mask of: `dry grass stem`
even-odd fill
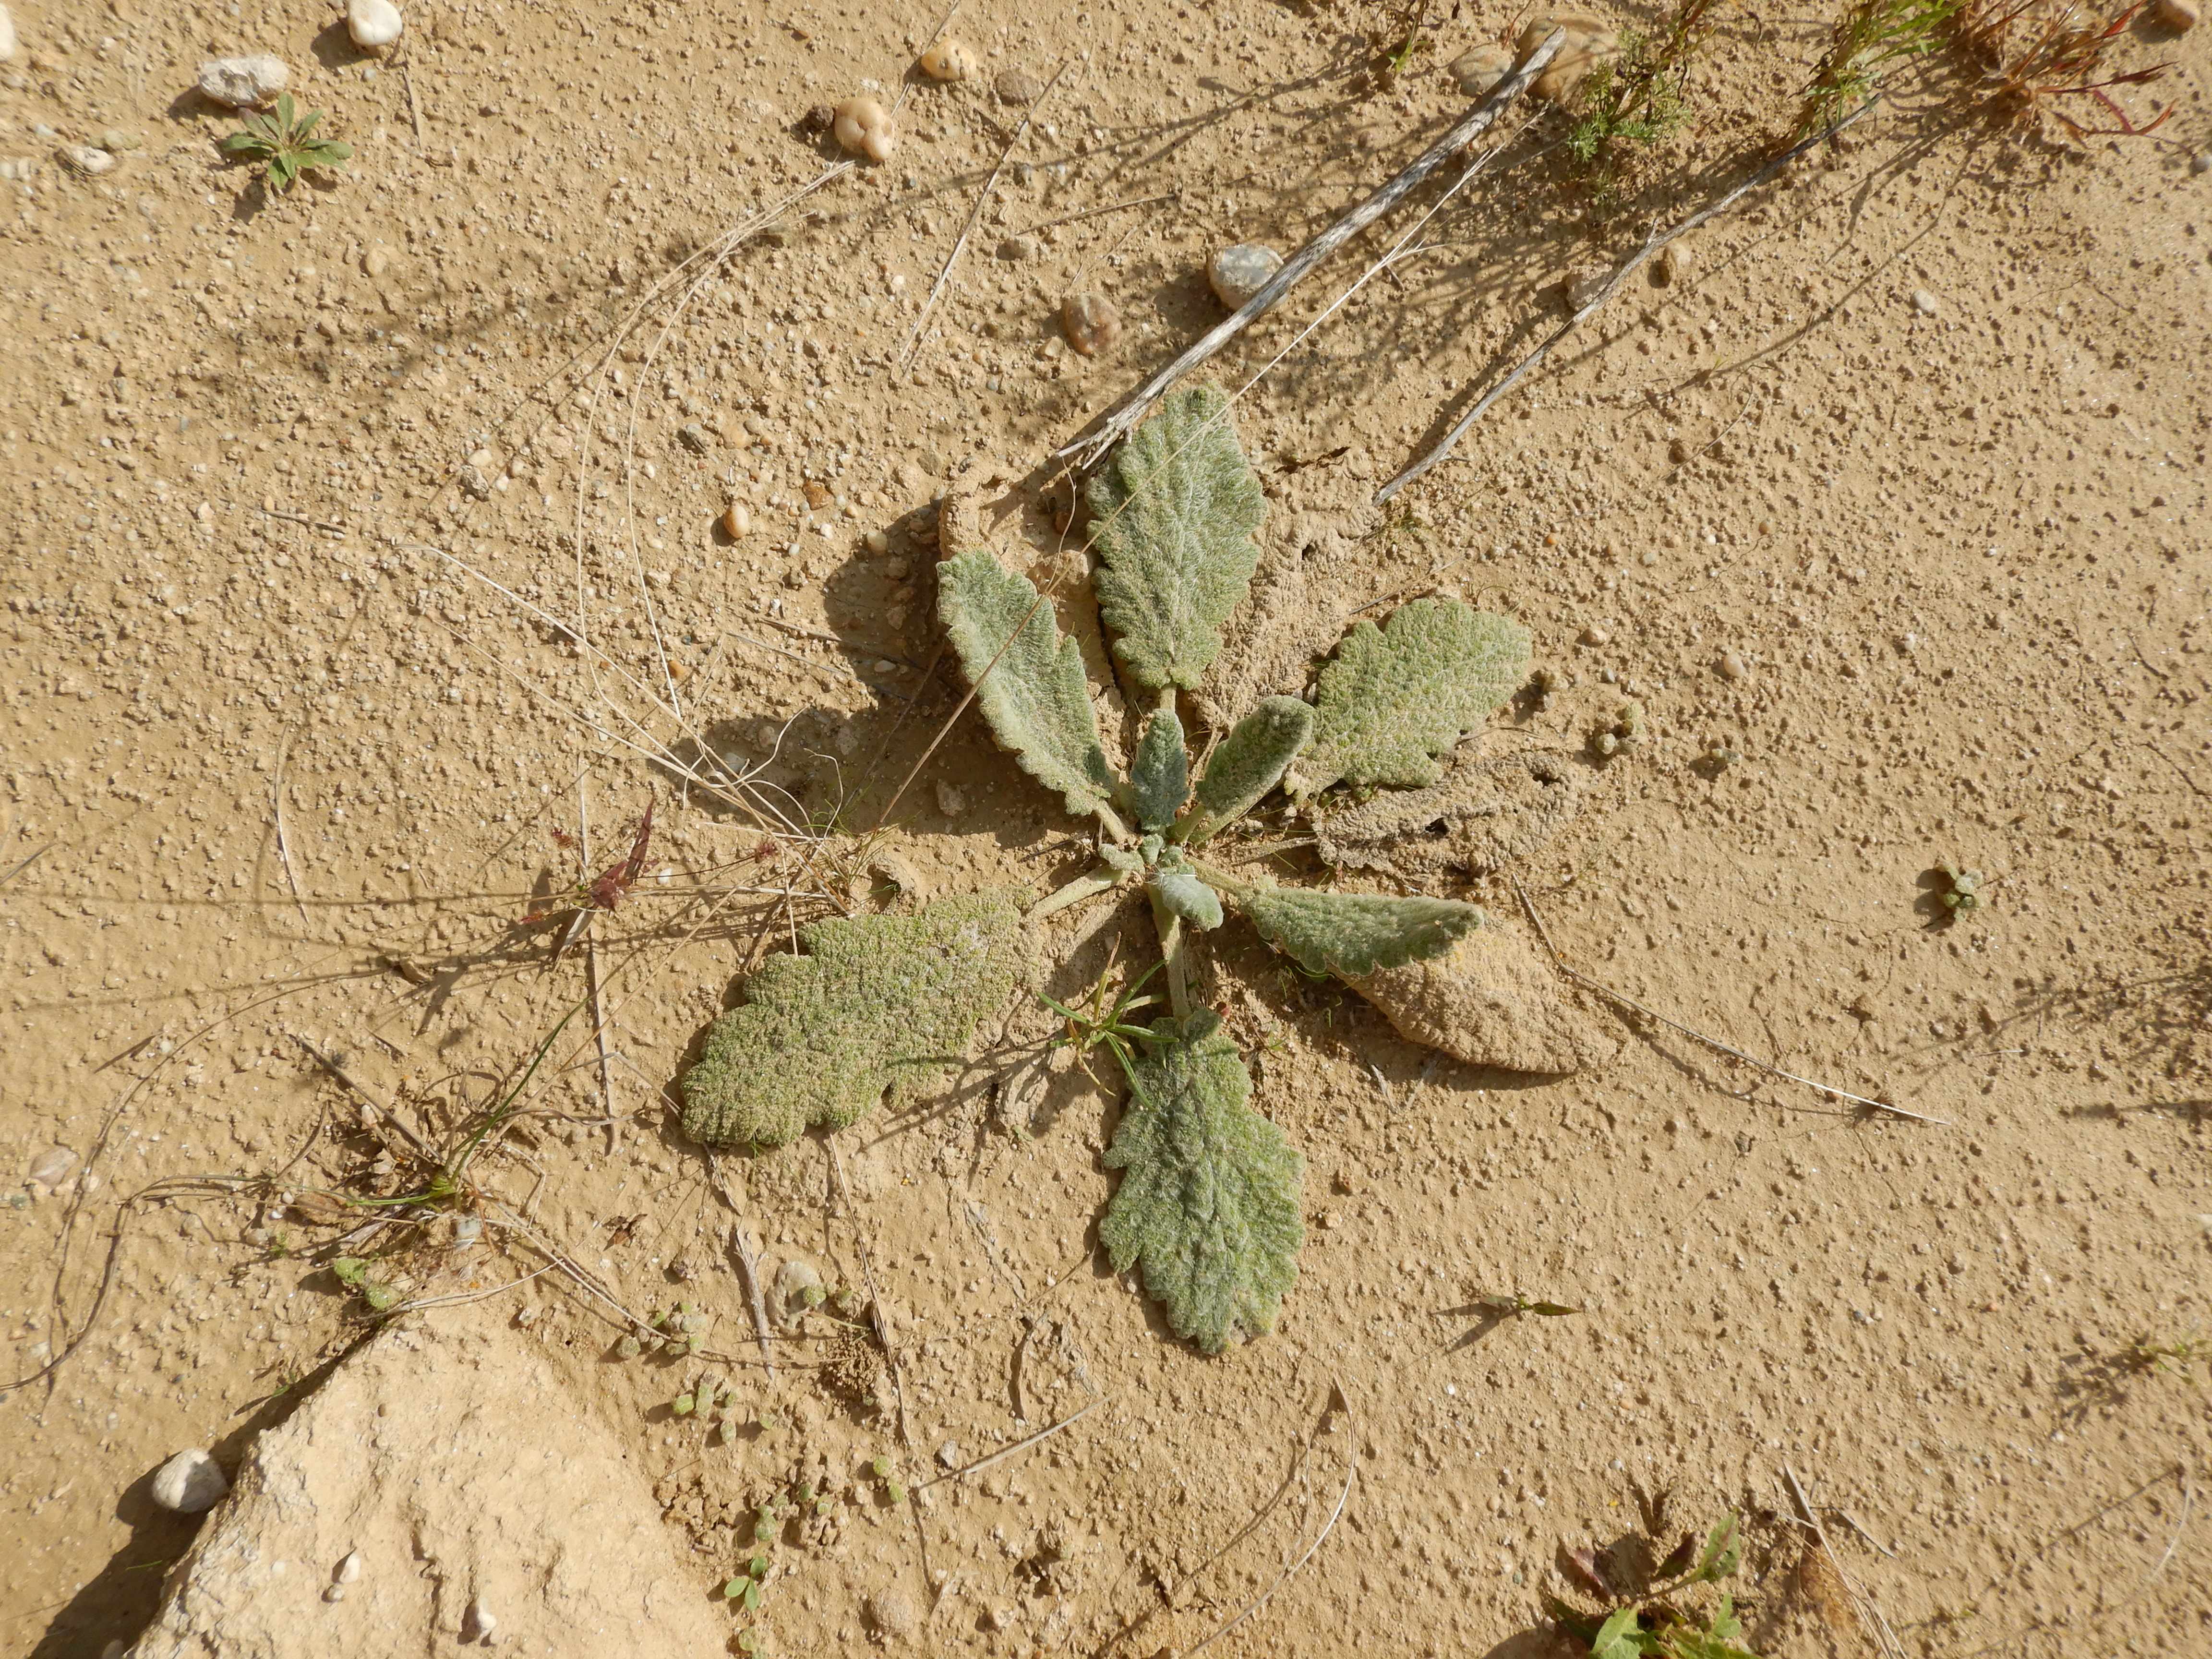
[[[1951,1121],[1915,1113],[1893,1104],[1790,1073],[1652,1009],[1571,966],[1559,951],[1531,899],[1516,877],[1512,882],[1521,903],[1557,969],[1576,982],[1654,1021],[1766,1073],[1832,1097],[1906,1120],[1942,1127],[1952,1127]]]
[[[1606,307],[1632,276],[1669,244],[1725,213],[1746,195],[1771,180],[1798,156],[1827,141],[1869,113],[1880,100],[1877,96],[1822,130],[1779,153],[1743,182],[1667,230],[1653,232],[1634,254],[1620,264],[1601,288],[1491,388],[1438,443],[1388,483],[1374,496],[1379,506],[1448,458],[1459,442],[1487,410],[1546,361],[1558,344],[1583,323]]]
[[[1503,82],[1430,149],[1350,212],[1308,241],[1243,305],[1101,419],[1092,432],[1055,452],[1055,458],[1079,467],[1092,466],[1134,428],[1163,393],[1271,308],[1299,280],[1343,243],[1387,213],[1441,166],[1485,132],[1553,60],[1565,41],[1565,31],[1554,29]]]
[[[1022,143],[1036,118],[1051,97],[1068,66],[1064,59],[1041,94],[1030,105],[1013,134],[1006,140],[991,171],[976,194],[969,214],[916,318],[899,358],[902,368],[910,366],[931,315],[1012,151]]]
[[[920,1492],[945,1482],[960,1480],[980,1473],[1031,1449],[1081,1420],[1105,1402],[1103,1396],[1089,1402],[1070,1415],[1025,1437],[970,1463],[917,1484],[912,1490]]]

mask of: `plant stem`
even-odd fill
[[[1182,918],[1168,911],[1157,892],[1151,895],[1154,919],[1160,939],[1164,960],[1166,967],[1171,1008],[1178,1021],[1187,1019],[1192,1011],[1184,951]]]
[[[1112,888],[1121,879],[1120,873],[1106,866],[1102,866],[1071,882],[1042,901],[1027,913],[1026,920],[1036,921]]]

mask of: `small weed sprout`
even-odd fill
[[[1827,51],[1807,88],[1799,122],[1800,135],[1820,132],[1866,101],[1899,66],[1934,52],[1943,45],[1949,27],[1967,0],[1856,0],[1834,25]]]
[[[1954,37],[1975,69],[1980,72],[1987,98],[2024,116],[2045,109],[2075,137],[2144,136],[2163,125],[2173,112],[2172,103],[2147,125],[2138,125],[2111,94],[2116,88],[2147,84],[2162,78],[2169,65],[2159,64],[2107,76],[2103,73],[2104,56],[2146,8],[2142,0],[2118,5],[2110,11],[2075,0],[1966,0],[1955,19]],[[2113,125],[2088,126],[2075,119],[2057,100],[2088,98],[2108,112]]]
[[[2195,1336],[2162,1342],[2154,1340],[2147,1334],[2134,1340],[2123,1356],[2124,1364],[2137,1372],[2187,1374],[2191,1364],[2212,1357],[2212,1343],[2203,1338]]]
[[[313,131],[323,116],[319,110],[299,114],[289,93],[280,94],[273,114],[246,111],[242,115],[244,128],[221,139],[219,148],[227,155],[263,164],[263,180],[271,192],[281,194],[289,187],[304,170],[317,168],[336,171],[352,157],[351,147],[339,142],[313,137]]]
[[[1589,750],[1601,760],[1609,759],[1623,751],[1637,747],[1644,741],[1646,730],[1644,709],[1638,701],[1626,698],[1617,705],[1608,720],[1593,731],[1588,740]]]
[[[1711,1609],[1700,1609],[1685,1600],[1685,1593],[1731,1577],[1741,1565],[1742,1538],[1741,1520],[1729,1513],[1708,1530],[1701,1547],[1694,1534],[1686,1534],[1659,1565],[1634,1584],[1616,1583],[1619,1569],[1607,1554],[1560,1544],[1558,1560],[1562,1575],[1587,1595],[1607,1605],[1604,1611],[1592,1613],[1547,1594],[1546,1607],[1563,1630],[1588,1644],[1593,1659],[1757,1659],[1741,1644],[1742,1627],[1731,1596],[1723,1592]],[[1647,1533],[1665,1531],[1666,1493],[1646,1501],[1638,1493]]]
[[[1566,1316],[1580,1313],[1582,1310],[1547,1301],[1533,1300],[1518,1292],[1507,1294],[1486,1294],[1476,1297],[1477,1304],[1500,1318],[1516,1317],[1525,1315],[1551,1317]]]
[[[1940,894],[1940,902],[1947,914],[1954,917],[1972,914],[1984,903],[1981,892],[1987,878],[1980,872],[1945,862],[1937,866],[1947,878],[1948,884]]]
[[[1686,82],[1693,61],[1712,33],[1711,16],[1720,0],[1682,0],[1656,34],[1630,29],[1622,33],[1619,57],[1601,62],[1591,70],[1579,96],[1580,114],[1568,131],[1565,145],[1578,167],[1594,180],[1600,203],[1608,202],[1618,194],[1618,174],[1631,149],[1650,151],[1680,128],[1687,118]]]

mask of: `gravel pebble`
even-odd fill
[[[966,811],[967,802],[964,794],[954,785],[947,781],[940,780],[935,784],[934,792],[940,811],[948,817],[958,818]]]
[[[742,540],[750,532],[750,523],[749,510],[740,503],[732,502],[726,506],[719,521],[724,534],[732,541]]]
[[[1923,289],[1912,290],[1911,298],[1914,309],[1922,315],[1931,317],[1937,315],[1940,310],[1940,304],[1936,295],[1929,290]]]
[[[398,40],[404,27],[402,15],[392,0],[346,0],[345,18],[348,32],[356,46],[365,51],[379,51]]]
[[[1741,681],[1748,677],[1749,670],[1745,659],[1737,653],[1732,650],[1723,653],[1719,663],[1719,671],[1724,678],[1733,681]]]
[[[867,1599],[866,1612],[869,1624],[886,1637],[902,1638],[911,1635],[919,1627],[919,1620],[912,1598],[902,1589],[893,1587],[878,1592]]]
[[[58,1188],[75,1173],[79,1164],[78,1154],[67,1146],[57,1145],[45,1150],[33,1158],[26,1174],[28,1180],[51,1188]]]
[[[1028,106],[1042,97],[1046,83],[1034,75],[1018,68],[1010,68],[1000,72],[994,82],[995,94],[1004,103],[1017,106]]]
[[[1223,304],[1234,310],[1243,307],[1281,268],[1285,261],[1280,254],[1262,244],[1249,243],[1227,246],[1216,252],[1209,264],[1208,277],[1212,289]]]
[[[1609,643],[1611,636],[1608,630],[1601,624],[1590,623],[1583,629],[1580,637],[1582,644],[1591,647],[1601,647]]]
[[[2199,0],[2154,0],[2150,9],[2151,20],[2160,29],[2176,33],[2185,33],[2193,27],[2199,19],[2201,9]]]
[[[974,78],[980,71],[980,62],[973,50],[958,40],[946,39],[935,43],[920,56],[920,67],[931,79],[942,82],[963,82]]]
[[[151,1496],[161,1508],[180,1514],[198,1514],[208,1510],[229,1492],[228,1480],[211,1455],[203,1449],[193,1448],[179,1451],[161,1467],[153,1478]]]
[[[465,1612],[461,1632],[462,1639],[489,1644],[498,1623],[496,1617],[488,1609],[482,1597],[478,1596],[471,1600]]]
[[[809,1307],[808,1295],[823,1289],[820,1274],[810,1262],[798,1257],[786,1261],[778,1270],[774,1283],[775,1310],[787,1323],[804,1314]]]
[[[832,132],[840,146],[849,153],[863,155],[878,162],[886,160],[897,146],[895,120],[878,100],[862,96],[836,106],[832,122]]]
[[[1121,324],[1116,310],[1106,298],[1093,292],[1069,295],[1063,302],[1060,312],[1062,327],[1070,345],[1082,356],[1091,356],[1111,349],[1121,337]]]
[[[1474,46],[1451,61],[1448,70],[1463,94],[1472,97],[1482,97],[1495,88],[1512,69],[1514,58],[1504,47],[1493,43]]]
[[[63,144],[56,149],[56,158],[70,171],[82,177],[95,177],[111,171],[116,165],[116,158],[106,151],[92,146],[77,144]]]
[[[362,1570],[362,1558],[359,1550],[351,1551],[338,1562],[333,1572],[333,1583],[338,1584],[349,1584],[360,1579]]]
[[[0,3],[0,63],[13,59],[17,49],[17,34],[11,17],[6,6]]]
[[[1654,263],[1654,273],[1658,283],[1663,286],[1678,285],[1687,278],[1694,267],[1695,258],[1693,249],[1686,238],[1679,238],[1661,250]]]
[[[264,54],[211,60],[202,64],[196,80],[198,90],[210,100],[234,108],[255,107],[272,100],[289,85],[289,68],[280,58]]]
[[[949,1470],[958,1468],[961,1461],[959,1449],[956,1443],[949,1440],[942,1443],[938,1450],[937,1456],[941,1466]]]
[[[1042,252],[1042,244],[1036,237],[1026,234],[1017,234],[1002,239],[996,250],[996,256],[1002,260],[1015,262],[1030,260],[1040,257]]]

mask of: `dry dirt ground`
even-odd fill
[[[1785,1465],[1806,1486],[1866,1601],[1907,1652],[2198,1655],[2212,1650],[2212,1471],[2206,1360],[2138,1364],[2131,1346],[2212,1338],[2212,950],[2208,950],[2211,141],[2206,32],[2128,34],[2115,61],[2173,71],[2123,96],[2176,107],[2142,140],[2069,140],[1962,113],[1962,85],[1939,60],[1838,145],[1698,236],[1690,269],[1667,288],[1639,284],[1480,426],[1454,461],[1377,514],[1374,489],[1560,314],[1555,285],[1744,174],[1790,119],[1832,16],[1727,13],[1692,119],[1609,216],[1593,214],[1556,148],[1558,117],[1510,136],[1505,165],[1430,225],[1431,246],[1300,332],[1387,243],[1357,243],[1215,368],[1231,390],[1282,357],[1237,407],[1273,502],[1270,542],[1319,522],[1348,538],[1375,601],[1442,586],[1534,630],[1540,660],[1586,689],[1623,686],[1650,735],[1521,877],[1567,955],[1621,993],[1789,1068],[1921,1115],[1864,1112],[1592,1005],[1625,1042],[1618,1058],[1549,1081],[1471,1068],[1403,1042],[1351,994],[1285,972],[1233,927],[1210,952],[1206,989],[1259,1061],[1255,1101],[1304,1152],[1309,1240],[1272,1335],[1205,1358],[1106,1268],[1094,1238],[1115,1103],[1076,1072],[1010,1109],[1005,1084],[1049,1019],[1013,1010],[993,1046],[928,1109],[714,1170],[674,1127],[673,1081],[757,950],[787,943],[791,924],[894,898],[884,871],[937,892],[1013,881],[1042,890],[1075,872],[1075,829],[987,740],[971,713],[954,721],[868,848],[824,827],[867,830],[954,708],[933,661],[932,506],[949,488],[986,489],[988,519],[1041,572],[1066,568],[1040,463],[1220,313],[1202,268],[1215,247],[1260,239],[1288,248],[1396,170],[1467,106],[1443,60],[1510,32],[1504,0],[1429,9],[1433,48],[1394,85],[1367,72],[1389,11],[1358,6],[968,0],[953,24],[985,58],[980,83],[911,84],[938,14],[921,5],[412,3],[397,62],[360,58],[313,0],[155,6],[144,0],[14,0],[21,47],[0,68],[8,1060],[0,1651],[94,1655],[140,1629],[195,1524],[155,1509],[149,1473],[175,1449],[239,1449],[362,1330],[361,1305],[317,1259],[349,1224],[312,1195],[418,1191],[422,1172],[310,1046],[427,1139],[521,1084],[529,1113],[470,1173],[467,1206],[530,1223],[457,1249],[452,1218],[416,1230],[400,1288],[459,1297],[544,1268],[552,1248],[635,1312],[696,1304],[748,1425],[731,1445],[665,1406],[705,1362],[620,1358],[610,1308],[562,1272],[408,1316],[514,1319],[561,1357],[592,1409],[631,1439],[714,1595],[750,1551],[750,1510],[802,1470],[836,1496],[803,1542],[777,1545],[757,1615],[763,1651],[860,1652],[865,1597],[913,1597],[935,1650],[1188,1650],[1306,1555],[1217,1652],[1538,1655],[1559,1542],[1634,1553],[1640,1493],[1672,1492],[1668,1532],[1746,1516],[1745,1639],[1763,1653],[1878,1651],[1803,1565]],[[188,93],[217,52],[288,58],[303,103],[357,155],[343,174],[265,201],[214,149],[232,123]],[[733,1201],[762,1240],[892,1310],[901,1403],[879,1410],[874,1349],[826,1311],[769,1383],[722,1242]],[[793,130],[810,105],[903,90],[902,142],[888,164],[841,171],[745,240],[835,150]],[[654,831],[642,878],[557,960],[558,921],[520,924],[577,876],[614,861],[649,797]],[[883,1502],[869,1460],[972,1461],[1085,1407],[1053,1440],[900,1507]],[[1079,288],[1112,299],[1127,325],[1097,359],[1068,352],[1055,309]],[[649,757],[742,771],[789,823],[686,787]],[[1987,873],[1987,904],[1932,926],[1930,871],[1948,860]],[[1055,991],[1098,973],[1112,933],[1057,934]],[[56,144],[129,134],[113,172],[76,179]],[[990,78],[1060,78],[1018,135]],[[1580,1311],[1486,1315],[1484,1295],[1523,1293]],[[27,1178],[56,1146],[84,1160],[58,1191]],[[924,301],[981,198],[961,258],[915,341]]]

